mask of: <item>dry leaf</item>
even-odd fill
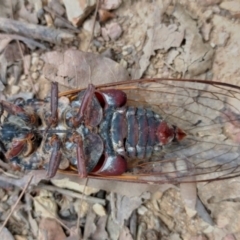
[[[138,197],[132,197],[130,198],[126,196],[121,196],[120,194],[116,194],[116,198],[115,196],[113,200],[112,198],[113,194],[110,194],[110,198],[109,196],[108,198],[111,202],[112,209],[116,209],[115,214],[115,219],[119,226],[123,226],[124,225],[124,221],[130,217],[133,211],[139,207],[145,200],[150,198],[150,196],[149,192]]]
[[[133,240],[133,237],[132,237],[130,232],[128,228],[124,226],[120,234],[119,239],[120,240]]]
[[[57,221],[53,219],[47,218],[42,218],[39,225],[39,229],[38,240],[65,240],[66,236],[63,231],[61,227]]]
[[[78,51],[70,49],[63,53],[59,52],[49,52],[44,55],[43,58],[46,63],[43,70],[45,77],[52,81],[57,81],[58,83],[70,88],[77,88],[86,87],[90,82],[96,85],[105,83],[114,82],[130,79],[129,78],[127,70],[117,63],[109,59],[96,54]]]
[[[10,232],[6,227],[4,227],[1,232],[0,235],[0,239],[3,240],[14,240],[14,238]]]
[[[104,239],[108,239],[108,234],[105,229],[107,221],[107,216],[104,216],[99,218],[96,224],[96,230],[93,235],[92,233],[91,239],[94,240]]]
[[[205,72],[210,69],[212,64],[214,52],[212,48],[209,44],[203,42],[202,36],[199,34],[199,30],[196,23],[184,9],[179,5],[177,5],[173,14],[177,19],[180,23],[180,26],[185,33],[185,45],[182,46],[183,51],[176,57],[175,62],[174,68],[179,72],[186,73],[191,77],[199,75]]]
[[[34,198],[34,205],[35,211],[43,217],[48,218],[48,217],[50,218],[57,217],[57,212],[58,208],[56,203],[54,199],[46,197],[40,196],[38,196]]]

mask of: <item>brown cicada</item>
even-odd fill
[[[48,177],[53,177],[59,168],[78,173],[80,177],[88,176],[128,181],[161,183],[170,182],[184,182],[193,177],[197,181],[203,181],[235,177],[239,175],[240,155],[240,87],[220,82],[195,80],[159,79],[145,79],[125,82],[121,82],[97,86],[89,85],[88,89],[81,89],[59,94],[57,84],[52,82],[51,98],[44,100],[31,99],[27,101],[17,100],[13,103],[1,101],[1,157],[22,169],[39,169],[46,168]]]

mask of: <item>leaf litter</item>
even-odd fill
[[[0,54],[1,74],[1,98],[12,99],[32,93],[41,98],[49,97],[50,81],[58,81],[63,90],[79,87],[84,87],[89,83],[97,84],[143,77],[199,77],[207,79],[212,76],[216,79],[231,83],[239,84],[238,63],[239,54],[238,21],[229,21],[229,16],[238,19],[238,12],[232,9],[236,1],[220,3],[220,1],[182,1],[182,5],[175,4],[170,1],[159,1],[153,3],[142,1],[133,2],[123,1],[121,4],[107,10],[114,14],[106,23],[98,22],[102,31],[108,24],[121,27],[122,33],[113,42],[102,35],[96,35],[91,43],[89,52],[85,52],[83,46],[87,46],[91,37],[86,29],[76,30],[75,25],[79,26],[92,17],[90,15],[94,8],[86,12],[83,18],[75,18],[70,11],[74,10],[66,0],[63,5],[58,1],[52,1],[46,6],[44,2],[38,1],[39,5],[30,3],[24,5],[22,1],[12,1],[12,5],[2,9],[0,14],[7,26],[0,26],[1,31],[5,33],[0,44],[2,50]],[[238,179],[234,179],[197,185],[198,189],[196,198],[196,190],[193,185],[182,186],[181,193],[178,186],[146,186],[124,183],[113,183],[106,181],[89,180],[84,192],[92,196],[82,198],[78,196],[83,190],[85,181],[72,176],[65,177],[59,173],[54,179],[38,186],[38,182],[45,179],[45,173],[38,170],[33,179],[31,187],[25,194],[25,200],[21,199],[17,208],[15,209],[1,235],[6,234],[7,238],[24,239],[80,239],[79,230],[83,230],[83,239],[160,239],[225,239],[233,237],[232,232],[238,238],[239,226],[237,217],[239,210]],[[1,197],[1,222],[7,219],[10,208],[29,179],[29,175],[18,174],[2,168],[1,180],[7,183],[2,188],[4,193]],[[63,21],[64,29],[42,38],[40,30],[53,31],[52,25],[58,26],[57,19]],[[9,35],[10,24],[20,29],[28,29],[28,35],[23,35],[23,31],[11,32],[16,35]],[[113,53],[110,59],[98,54],[110,49]],[[100,10],[111,4],[110,0],[99,6]],[[20,63],[20,70],[16,73],[12,66]],[[27,50],[22,52],[16,41],[21,43]],[[93,199],[107,200],[108,205],[102,204]],[[20,16],[14,20],[5,18],[11,15]],[[35,36],[29,29],[30,25],[35,31],[39,30]],[[16,179],[10,178],[9,174],[15,175]],[[76,230],[78,220],[81,228]],[[18,9],[16,3],[21,3]],[[52,188],[46,188],[50,183]],[[59,32],[60,38],[55,37]],[[15,187],[9,188],[9,184]],[[95,190],[89,188],[94,186]]]

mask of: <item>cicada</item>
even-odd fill
[[[187,182],[189,177],[195,181],[203,181],[218,180],[239,176],[240,156],[240,87],[225,83],[210,81],[179,79],[142,79],[95,86],[91,85],[86,89],[80,89],[59,93],[57,84],[52,82],[51,98],[43,100],[33,99],[26,101],[18,99],[13,103],[1,101],[1,156],[4,160],[21,169],[39,169],[46,168],[48,177],[53,177],[58,170],[69,172],[78,173],[80,177],[93,177],[145,183]]]

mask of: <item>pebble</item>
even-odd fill
[[[31,73],[32,72],[36,72],[37,71],[37,67],[39,66],[36,65],[32,65],[30,68]]]
[[[21,74],[20,80],[24,80],[28,77],[24,74],[22,76]]]
[[[111,10],[116,9],[122,4],[122,0],[104,0],[106,1],[102,1],[101,6],[100,8],[103,9]]]
[[[37,52],[33,52],[32,55],[32,57],[39,57],[39,53]]]
[[[105,216],[106,214],[106,212],[103,206],[98,203],[97,203],[92,206],[94,207],[92,207],[94,212],[99,216]]]
[[[12,85],[11,88],[11,93],[12,95],[16,94],[20,91],[20,87],[16,85]]]
[[[133,46],[129,45],[131,46],[126,46],[122,47],[122,55],[125,56],[132,53],[133,51]]]
[[[94,19],[92,18],[93,19],[86,20],[83,25],[83,29],[89,32],[90,34],[92,31],[93,26],[94,22]],[[95,23],[94,32],[94,36],[97,37],[99,36],[101,32],[101,28],[99,23],[97,20]]]
[[[107,38],[110,38],[112,40],[116,40],[120,37],[122,33],[122,29],[120,25],[118,23],[114,22],[113,23],[107,24],[105,28],[102,28],[102,35],[104,39],[108,41]]]
[[[127,67],[128,64],[126,60],[122,59],[121,58],[120,65],[123,66],[124,68],[128,68]]]
[[[51,14],[44,14],[45,20],[47,24],[48,27],[52,27],[54,24],[53,25],[53,20],[51,16],[49,15]]]
[[[39,56],[34,56],[33,58],[32,56],[31,63],[33,65],[37,65],[39,61]]]
[[[36,71],[31,74],[32,79],[36,80],[37,79],[39,78],[39,72]]]
[[[140,40],[135,43],[136,48],[137,48],[141,46],[141,41]]]
[[[139,207],[137,211],[139,215],[143,215],[149,210],[144,206],[143,205]]]

